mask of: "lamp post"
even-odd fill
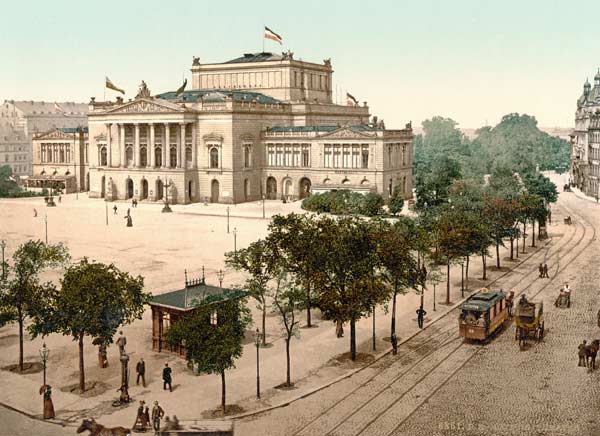
[[[164,205],[161,212],[164,213],[171,213],[172,211],[169,205],[168,198],[168,189],[171,185],[171,182],[164,184],[164,196],[165,200]],[[165,183],[167,179],[165,176]]]
[[[230,231],[229,221],[230,213],[230,209],[228,205],[226,209],[227,213],[227,232],[229,235]]]
[[[232,232],[234,236],[234,254],[237,254],[237,228],[234,227],[233,232]]]
[[[262,195],[262,216],[264,220],[265,217],[265,195]]]
[[[220,284],[220,288],[222,288],[222,284],[224,277],[224,273],[222,269],[220,269],[217,273],[218,279]]]
[[[42,348],[39,352],[42,361],[43,367],[43,385],[46,385],[46,368],[50,350],[47,347],[45,343],[44,342]]]
[[[256,349],[256,353],[257,361],[256,359],[257,381],[257,399],[260,399],[260,375],[259,356],[259,352],[261,340],[261,334],[258,328],[257,328],[254,334],[254,338]]]
[[[2,240],[0,243],[1,250],[2,252],[2,278],[3,280],[6,276],[5,256],[5,250],[6,244],[5,240]]]

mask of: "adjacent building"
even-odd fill
[[[583,93],[577,101],[577,108],[575,120],[575,129],[571,137],[571,182],[589,196],[597,198],[600,194],[600,80],[600,69],[595,76],[593,88],[587,79],[583,87]]]
[[[406,199],[412,197],[412,130],[409,123],[404,129],[387,130],[383,122],[371,117],[367,103],[334,104],[332,100],[332,65],[330,59],[314,63],[294,59],[292,52],[279,54],[267,53],[248,54],[223,63],[203,64],[195,57],[192,66],[192,89],[181,92],[167,92],[153,96],[143,81],[134,100],[98,102],[92,99],[88,111],[90,196],[110,200],[135,198],[139,200],[160,201],[167,197],[173,203],[211,202],[236,203],[260,199],[302,198],[314,190],[335,189],[353,189],[364,192],[379,192],[386,197],[399,185]]]
[[[30,175],[32,170],[33,150],[32,138],[36,135],[57,128],[87,127],[87,105],[82,103],[66,102],[49,102],[5,100],[0,106],[0,132],[9,132],[0,135],[0,140],[5,136],[13,135],[24,139],[27,145],[20,151],[19,156],[26,152],[26,157],[24,161],[20,160],[15,162],[15,166],[22,169],[26,167],[26,171],[14,171],[20,175]],[[24,146],[17,144],[17,149]]]
[[[27,180],[27,186],[31,188],[59,188],[68,193],[87,190],[89,185],[88,142],[88,127],[71,127],[67,128],[57,128],[33,136],[33,157],[32,174]]]
[[[17,178],[22,178],[31,173],[31,159],[30,146],[29,142],[23,133],[9,129],[4,130],[0,130],[0,166],[7,165],[11,167],[13,175]]]

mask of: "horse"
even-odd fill
[[[600,340],[596,338],[592,343],[588,345],[584,348],[586,361],[587,366],[590,371],[595,370],[595,362],[598,351],[600,348]]]
[[[90,431],[90,436],[131,436],[131,430],[123,427],[119,427],[109,428],[95,422],[93,418],[89,419],[84,419],[79,427],[76,432],[78,434],[83,432],[86,430]]]

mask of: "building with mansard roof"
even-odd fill
[[[577,107],[575,121],[575,129],[571,136],[571,181],[588,196],[597,198],[600,194],[600,68],[594,78],[594,87],[586,80],[583,87],[583,93],[577,101]]]
[[[385,198],[398,186],[408,200],[412,195],[412,130],[409,122],[404,129],[388,130],[382,121],[372,120],[367,103],[335,104],[332,100],[332,65],[330,60],[314,63],[294,59],[293,52],[280,55],[269,53],[248,54],[224,63],[204,64],[194,57],[192,67],[192,89],[180,93],[170,92],[153,95],[143,81],[135,99],[99,102],[92,98],[88,111],[90,196],[110,200],[135,198],[139,200],[162,201],[167,194],[170,203],[204,202],[236,203],[260,199],[299,199],[317,190],[349,189],[365,192],[380,192]]]

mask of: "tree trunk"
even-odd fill
[[[222,368],[221,373],[222,391],[221,400],[221,404],[222,414],[225,415],[226,413],[226,389],[225,374],[225,370],[223,369]]]
[[[79,387],[82,394],[85,390],[85,386],[84,353],[84,334],[80,332],[79,339]]]
[[[450,305],[450,262],[448,262],[447,265],[447,287],[446,300],[446,304]]]
[[[23,326],[24,322],[21,309],[19,307],[18,312],[18,319],[19,341],[19,370],[22,372],[24,369],[24,351]]]
[[[469,286],[468,284],[469,280],[469,268],[470,256],[467,256],[466,258],[466,262],[465,279],[465,290],[467,290],[468,292]]]
[[[266,345],[266,299],[263,299],[262,310],[262,344],[264,348]]]
[[[515,238],[516,246],[516,257],[518,260],[519,256],[519,238],[517,237]]]
[[[486,266],[486,257],[485,253],[482,253],[482,265],[483,273],[482,280],[486,280],[487,278],[487,274],[486,276],[487,271]]]
[[[394,290],[392,306],[391,327],[391,331],[390,338],[395,335],[396,325],[396,317],[397,297],[397,291],[396,289]]]
[[[288,336],[285,342],[286,342],[286,361],[287,365],[286,382],[286,386],[290,387],[291,385],[291,370],[290,349],[290,337]]]
[[[497,268],[500,269],[500,260],[499,249],[499,245],[500,245],[498,241],[496,243],[496,260]]]
[[[351,330],[350,339],[350,347],[351,357],[352,361],[355,361],[356,357],[356,331],[355,320],[353,317],[350,321],[350,332]]]
[[[526,245],[526,221],[524,221],[523,224],[523,238],[522,249],[522,253],[524,254],[527,252],[525,251]]]
[[[310,281],[311,280],[307,279],[306,286],[306,298],[307,306],[306,310],[307,322],[307,326],[308,328],[312,327],[311,316],[311,286]]]
[[[531,247],[535,247],[535,221],[533,221],[532,224],[532,240]]]
[[[514,254],[513,256],[514,248],[514,239],[511,235],[510,242],[510,259],[511,261],[514,260]]]

